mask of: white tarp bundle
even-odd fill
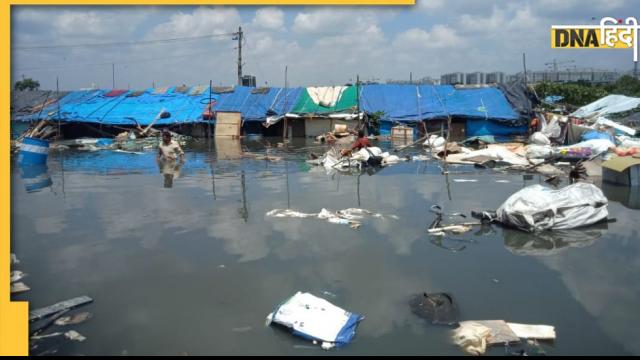
[[[628,111],[636,108],[640,106],[640,98],[629,97],[621,95],[609,95],[578,109],[578,110],[571,114],[572,117],[587,118],[598,117],[610,114],[614,114]]]
[[[530,165],[529,161],[524,157],[517,154],[503,147],[496,146],[485,149],[458,154],[447,155],[447,162],[454,163],[461,163],[472,164],[478,162],[474,159],[481,158],[504,162],[508,163],[512,165],[526,166]]]
[[[342,346],[350,343],[354,336],[357,325],[365,316],[346,311],[321,298],[308,293],[297,292],[296,294],[277,307],[272,314],[267,315],[267,325],[277,323],[293,330],[293,334],[310,340],[321,341],[323,349],[328,349],[334,346]]]
[[[328,87],[307,87],[306,90],[309,96],[315,104],[325,107],[334,107],[339,100],[342,94],[347,87],[345,86],[330,86]]]
[[[508,198],[497,211],[497,220],[506,225],[512,226],[522,230],[531,232],[552,229],[570,229],[590,225],[605,220],[608,216],[607,205],[608,201],[599,188],[592,184],[584,183],[576,183],[559,190],[555,190],[539,185],[529,186],[517,192]]]

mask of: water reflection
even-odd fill
[[[511,229],[505,229],[504,234],[504,242],[507,249],[516,255],[539,256],[545,256],[556,255],[565,250],[572,248],[582,248],[591,246],[606,233],[608,229],[607,223],[588,227],[583,229],[546,231],[533,234]]]
[[[53,182],[48,172],[48,168],[46,164],[39,165],[20,165],[20,171],[21,177],[26,191],[30,193],[37,192],[51,186]]]
[[[265,140],[222,144],[194,143],[187,147],[186,162],[181,168],[162,169],[155,161],[155,153],[131,154],[104,151],[94,153],[66,152],[64,158],[52,155],[49,171],[56,184],[66,180],[66,199],[47,191],[35,195],[24,192],[22,172],[12,177],[12,240],[28,268],[34,290],[26,299],[43,306],[84,292],[96,298],[96,322],[81,332],[92,340],[77,347],[83,353],[121,353],[124,348],[131,353],[234,353],[291,354],[295,338],[260,330],[265,316],[280,300],[301,289],[321,296],[325,290],[338,296],[331,301],[344,308],[363,313],[368,317],[358,329],[357,342],[344,349],[344,354],[386,353],[460,353],[447,343],[449,335],[427,326],[407,310],[406,298],[417,291],[446,291],[455,294],[465,318],[506,318],[523,322],[552,323],[563,334],[556,351],[583,351],[580,341],[609,353],[621,350],[599,327],[632,329],[634,324],[616,315],[635,310],[640,302],[638,274],[637,213],[615,203],[610,213],[621,221],[592,235],[592,229],[540,238],[496,227],[480,227],[460,236],[463,242],[444,241],[444,247],[468,246],[456,253],[435,248],[428,239],[429,205],[437,203],[452,212],[497,208],[507,196],[524,186],[521,175],[499,174],[508,183],[496,184],[496,173],[451,166],[449,171],[467,170],[478,183],[449,184],[453,200],[448,200],[446,180],[436,162],[408,162],[384,168],[370,176],[364,172],[327,175],[322,167],[310,167],[304,162],[309,152],[323,153],[323,149],[307,142],[278,148]],[[305,212],[354,207],[400,216],[396,219],[370,219],[358,230],[317,220],[274,221],[264,215],[273,208],[293,208]],[[604,302],[592,296],[593,276],[599,276],[626,299],[614,318],[599,309]],[[179,180],[171,191],[158,191],[159,173]],[[540,287],[502,286],[520,283],[523,275],[534,273]],[[542,290],[553,295],[553,308],[535,296]],[[247,155],[247,150],[264,156],[268,147],[270,156],[282,157],[282,162]],[[513,256],[505,247],[515,253],[560,255],[529,258]],[[239,335],[230,329],[252,326],[253,330]],[[185,311],[175,313],[176,305],[185,307]],[[630,335],[623,342],[634,344]],[[496,276],[501,284],[490,282]]]
[[[159,159],[157,162],[159,170],[163,177],[164,181],[164,188],[173,188],[173,179],[180,177],[180,171],[182,167],[183,163],[181,161],[177,160],[163,159]]]

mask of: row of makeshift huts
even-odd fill
[[[12,121],[26,123],[44,120],[60,123],[65,137],[113,134],[134,126],[147,126],[168,127],[175,131],[194,136],[206,136],[215,131],[216,117],[219,112],[240,112],[243,134],[260,134],[268,136],[282,136],[285,122],[290,136],[299,137],[317,136],[333,129],[335,124],[354,124],[359,121],[373,125],[383,135],[388,134],[392,126],[402,124],[418,128],[440,128],[449,116],[453,119],[453,130],[464,136],[493,135],[516,135],[526,133],[533,105],[525,87],[521,84],[467,89],[445,85],[360,84],[358,85],[286,88],[270,87],[261,88],[238,86],[234,87],[178,86],[140,90],[91,90],[73,91],[61,94],[41,92],[31,104],[24,100],[25,95],[14,93],[12,97]]]

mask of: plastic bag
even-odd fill
[[[553,229],[570,229],[594,224],[606,219],[608,215],[607,205],[608,201],[599,188],[592,184],[584,183],[577,183],[559,190],[555,190],[539,185],[529,186],[517,192],[507,199],[497,211],[497,220],[506,225],[512,226],[522,230],[532,232]]]
[[[530,144],[541,145],[550,145],[551,143],[547,135],[546,135],[541,132],[537,132],[533,134],[532,134],[529,140]]]

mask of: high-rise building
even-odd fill
[[[256,77],[251,75],[243,75],[242,78],[242,86],[255,87],[256,87]]]
[[[448,84],[454,85],[459,84],[465,84],[465,74],[460,72],[454,72],[456,73],[451,73],[442,75],[440,83],[443,85]]]

